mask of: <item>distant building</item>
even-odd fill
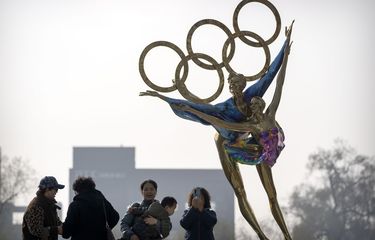
[[[186,206],[187,195],[192,188],[196,186],[201,186],[206,188],[210,192],[213,205],[218,217],[218,222],[215,228],[215,236],[217,240],[229,240],[234,239],[234,195],[232,190],[226,179],[222,170],[179,169],[135,169],[135,147],[74,147],[73,152],[73,167],[70,171],[70,202],[74,196],[71,186],[75,179],[79,176],[91,176],[96,183],[98,189],[104,193],[108,200],[112,203],[114,207],[120,214],[120,219],[124,215],[129,204],[142,200],[139,184],[146,179],[154,179],[158,184],[158,188],[157,199],[161,199],[165,196],[169,195],[175,197],[178,202],[178,209],[171,218],[173,226],[171,234],[167,239],[183,239],[183,235],[184,231],[179,223],[181,217]],[[114,232],[116,236],[120,237],[119,223]]]
[[[22,239],[22,224],[23,216],[26,210],[27,206],[16,206],[12,203],[5,203],[0,207],[2,207],[0,217],[0,240],[17,240]],[[59,218],[62,219],[61,216],[61,211],[57,211]],[[62,206],[62,202],[58,202],[57,205]]]
[[[11,239],[22,239],[22,218],[24,211],[25,213],[26,207],[24,206],[16,206],[12,203],[5,203],[2,206],[0,218],[0,239],[10,240]]]

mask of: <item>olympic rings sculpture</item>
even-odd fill
[[[251,76],[245,76],[247,81],[253,81],[261,77],[268,69],[270,62],[270,52],[268,47],[279,35],[281,27],[281,22],[279,13],[273,4],[266,0],[242,0],[237,6],[233,15],[233,23],[234,33],[231,32],[228,27],[219,21],[214,19],[203,19],[194,24],[190,29],[187,36],[186,44],[188,55],[185,56],[184,52],[176,45],[167,41],[157,41],[152,43],[145,47],[140,56],[139,63],[139,72],[144,82],[151,88],[156,91],[163,92],[171,92],[177,90],[186,99],[196,103],[209,103],[216,99],[222,92],[224,84],[224,75],[222,69],[224,66],[229,74],[239,74],[229,65],[235,53],[235,38],[239,38],[244,43],[252,47],[262,47],[265,54],[265,63],[262,69],[257,73]],[[145,58],[148,52],[152,49],[160,46],[168,47],[175,51],[181,59],[176,68],[174,81],[172,81],[172,86],[166,87],[162,87],[155,84],[147,77],[144,67]],[[276,28],[274,34],[267,40],[263,40],[260,36],[253,32],[240,30],[238,23],[238,16],[243,6],[252,2],[257,2],[263,4],[271,10],[276,20]],[[192,48],[192,37],[196,29],[205,24],[213,25],[223,30],[228,37],[223,46],[222,53],[222,62],[218,63],[215,59],[204,53],[195,53]],[[188,61],[191,60],[197,65],[204,69],[217,71],[219,78],[219,85],[215,93],[209,97],[204,99],[198,97],[189,91],[185,84],[188,74]],[[199,59],[205,59],[209,64],[203,62]],[[248,37],[257,40],[252,42]],[[182,76],[180,75],[183,67]],[[228,54],[228,46],[230,48]]]

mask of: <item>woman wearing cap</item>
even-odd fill
[[[57,213],[57,209],[62,209],[56,205],[55,196],[59,189],[63,189],[64,185],[59,184],[56,179],[52,176],[45,176],[40,182],[36,196],[29,204],[23,217],[22,230],[24,240],[58,240],[58,233],[61,223],[60,219],[58,217]]]

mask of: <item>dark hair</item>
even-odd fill
[[[45,188],[41,189],[39,188],[36,193],[37,196],[41,196],[45,194],[44,193],[48,190],[51,190],[55,188]]]
[[[157,190],[157,186],[158,187],[156,182],[153,180],[149,179],[144,181],[143,181],[140,186],[140,189],[143,190],[145,184],[149,183],[153,185],[155,189],[156,190]]]
[[[94,190],[96,186],[96,185],[92,178],[91,177],[87,177],[79,176],[75,181],[73,184],[73,190],[79,193],[86,191]]]
[[[197,190],[199,190],[202,195],[203,195],[204,199],[204,208],[211,208],[210,200],[211,200],[209,192],[204,188],[200,187],[196,187],[189,193],[188,198],[188,206],[191,207],[192,205],[192,199],[194,198],[193,193]]]
[[[161,204],[163,207],[167,207],[165,206],[173,207],[176,203],[177,205],[177,203],[176,199],[170,196],[166,196],[168,197],[164,197],[161,202]]]

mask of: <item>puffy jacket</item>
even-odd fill
[[[122,232],[122,238],[126,240],[130,240],[131,236],[135,234],[132,229],[133,225],[140,220],[137,218],[141,218],[141,214],[143,214],[149,207],[153,202],[158,201],[156,200],[144,200],[140,203],[133,203],[130,207],[129,209],[136,209],[137,213],[136,214],[131,211],[128,210],[125,215],[122,219],[120,224],[120,228]]]
[[[172,227],[168,212],[166,210],[157,200],[151,204],[147,210],[142,211],[142,207],[139,211],[137,208],[132,211],[133,214],[140,213],[142,212],[141,218],[135,218],[134,223],[131,229],[141,240],[147,240],[151,239],[155,240],[159,240],[168,236]],[[157,224],[153,225],[149,225],[144,222],[144,217],[152,216],[158,220]]]

